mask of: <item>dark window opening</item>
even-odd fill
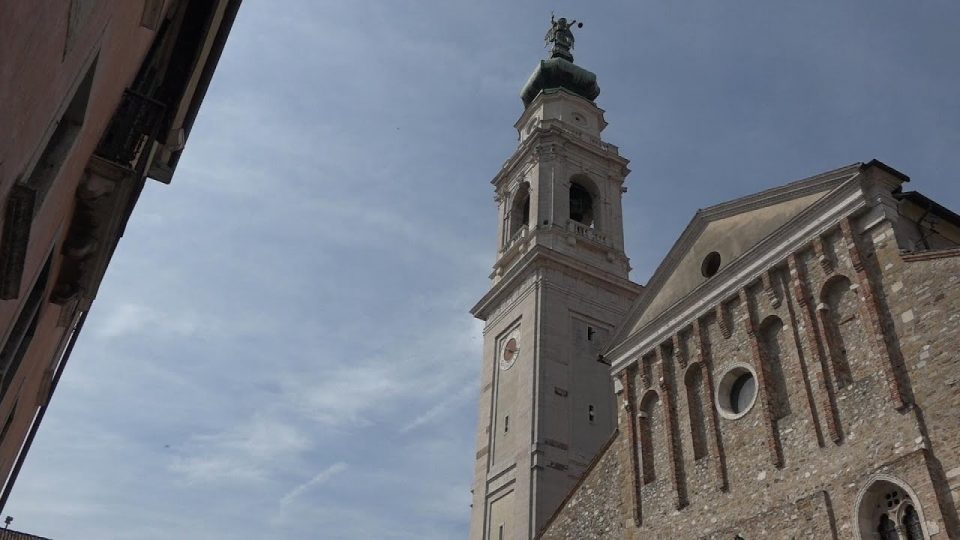
[[[594,423],[595,419],[595,410],[594,405],[589,405],[588,408],[588,419],[590,423]]]
[[[708,278],[711,277],[717,273],[721,264],[721,258],[718,252],[715,251],[708,254],[704,259],[701,266],[701,272],[703,276]]]
[[[504,433],[507,433],[509,430],[509,415],[506,415],[504,418]]]
[[[907,540],[923,540],[923,534],[919,516],[915,509],[912,505],[907,505],[902,520],[902,524],[905,531]]]
[[[569,197],[569,209],[570,219],[588,226],[593,226],[594,219],[593,204],[593,198],[587,189],[575,182],[570,184]]]
[[[500,526],[499,524],[498,540],[504,540],[504,525],[501,524]]]
[[[592,339],[595,333],[595,331],[592,326],[588,326],[587,329],[587,339],[588,341],[592,341]]]
[[[878,536],[882,540],[898,540],[899,537],[896,529],[896,525],[885,513],[881,515],[877,529]]]

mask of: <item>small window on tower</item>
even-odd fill
[[[504,433],[507,433],[509,430],[509,415],[506,415],[504,418]]]
[[[592,326],[588,326],[587,329],[587,339],[588,341],[592,341],[592,339],[595,333],[595,331]]]
[[[594,423],[595,419],[595,411],[594,404],[593,406],[592,404],[588,406],[588,418],[590,423]]]

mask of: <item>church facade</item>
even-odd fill
[[[619,203],[627,162],[598,137],[604,118],[593,102],[599,92],[589,71],[554,59],[542,61],[525,88],[519,148],[494,181],[501,212],[501,242],[491,290],[473,310],[486,324],[470,539],[777,538],[943,539],[960,537],[960,358],[960,216],[907,187],[908,176],[878,161],[854,164],[701,210],[693,218],[644,288],[628,281]],[[513,442],[504,428],[507,415],[519,420]],[[586,404],[616,418],[587,417]]]

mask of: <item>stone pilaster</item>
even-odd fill
[[[628,481],[629,486],[625,508],[628,514],[626,519],[631,519],[639,527],[642,523],[642,507],[639,465],[639,448],[637,434],[637,424],[634,404],[636,399],[631,369],[627,368],[620,372],[621,383],[623,388],[622,395],[627,440],[630,447],[629,456],[630,471]]]
[[[706,338],[702,320],[698,319],[693,322],[693,329],[697,350],[697,361],[701,363],[703,374],[704,395],[708,402],[707,411],[708,429],[710,430],[709,445],[709,451],[718,486],[721,491],[728,491],[728,485],[725,458],[722,439],[719,429],[718,413],[714,405],[715,401],[714,392],[712,359],[710,355],[709,342]]]
[[[796,254],[790,254],[787,259],[793,288],[794,297],[798,305],[803,323],[803,332],[807,339],[808,350],[815,356],[820,368],[814,372],[819,395],[818,409],[824,412],[829,436],[833,442],[839,444],[842,439],[839,428],[839,415],[832,386],[829,382],[831,369],[824,353],[824,349],[814,316],[813,307],[807,285],[805,270],[798,261]]]
[[[680,509],[687,505],[687,498],[685,480],[683,470],[681,443],[679,436],[679,429],[676,418],[676,413],[673,395],[673,386],[671,381],[669,365],[669,358],[663,351],[663,345],[655,347],[660,366],[659,386],[665,426],[667,430],[668,437],[667,446],[671,468],[671,475],[674,486],[676,508]]]

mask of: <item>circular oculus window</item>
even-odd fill
[[[709,253],[703,260],[701,267],[701,272],[703,276],[707,278],[711,277],[717,273],[721,264],[721,258],[718,252],[714,251]]]
[[[756,402],[757,394],[757,383],[756,375],[752,368],[745,364],[738,364],[731,367],[720,377],[716,392],[716,406],[722,417],[732,420],[740,418],[747,414]]]
[[[519,345],[516,338],[512,337],[507,340],[503,347],[501,352],[500,367],[502,370],[506,370],[514,365],[519,354]]]

